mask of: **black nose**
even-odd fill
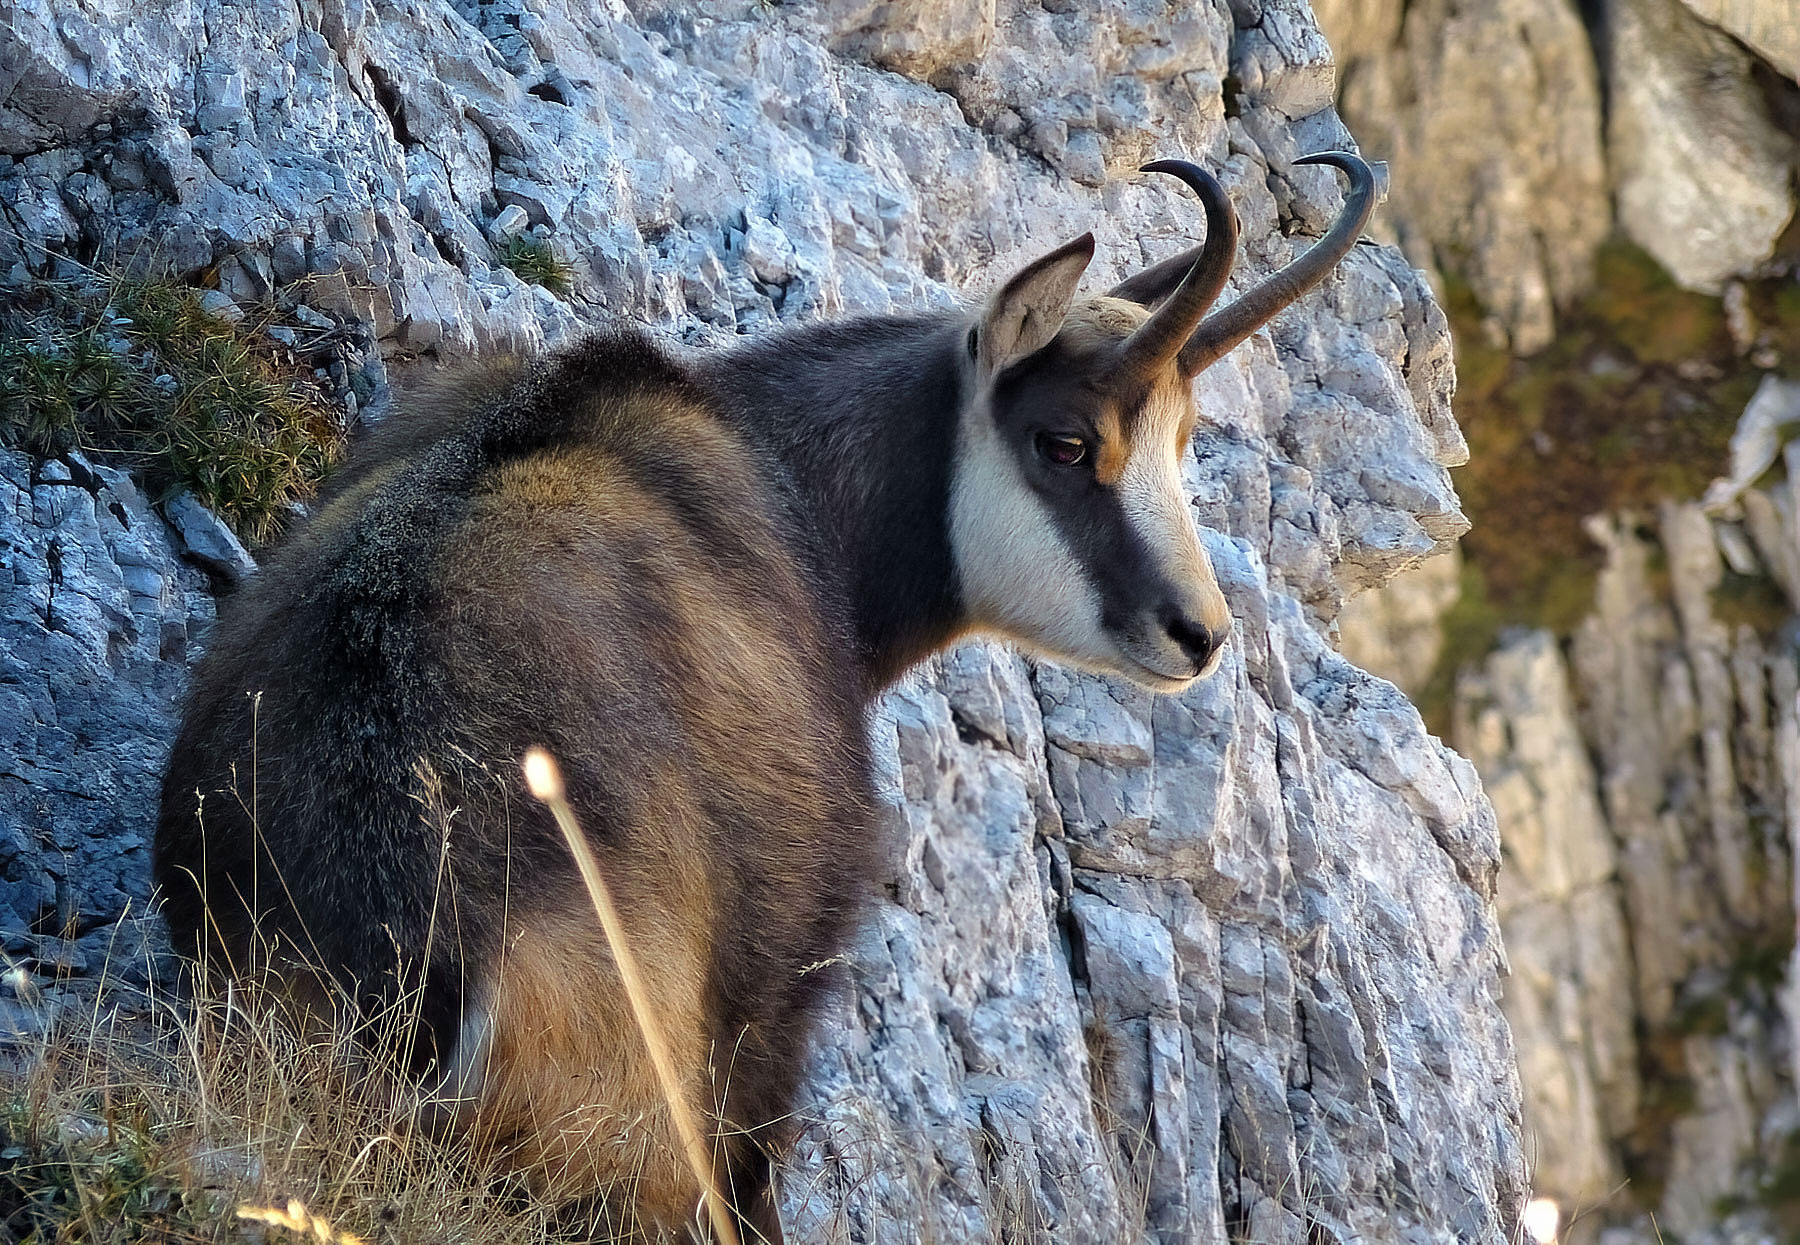
[[[1202,671],[1225,641],[1227,633],[1221,630],[1216,632],[1199,622],[1178,614],[1168,620],[1165,627],[1168,633],[1192,663],[1195,671]]]

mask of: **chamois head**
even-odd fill
[[[1164,159],[1143,168],[1178,176],[1200,196],[1208,220],[1204,245],[1135,275],[1098,298],[1076,299],[1076,287],[1095,251],[1091,233],[1025,267],[1001,287],[969,326],[966,342],[974,398],[962,421],[951,500],[951,539],[960,582],[972,623],[1083,666],[1123,676],[1158,691],[1175,692],[1217,668],[1231,619],[1189,515],[1179,466],[1197,417],[1190,381],[1327,274],[1354,244],[1374,205],[1374,177],[1365,162],[1346,152],[1329,152],[1296,161],[1334,165],[1349,174],[1353,186],[1340,219],[1306,254],[1212,316],[1206,314],[1226,283],[1238,241],[1236,216],[1220,183],[1192,163]]]

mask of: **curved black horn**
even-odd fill
[[[1376,205],[1375,176],[1369,165],[1353,152],[1335,151],[1300,157],[1294,164],[1328,164],[1348,174],[1351,185],[1343,210],[1329,232],[1297,260],[1266,278],[1227,307],[1205,319],[1180,352],[1179,363],[1183,375],[1191,377],[1215,362],[1320,281],[1354,246]]]
[[[1171,173],[1195,191],[1205,209],[1207,225],[1204,244],[1178,287],[1120,347],[1119,368],[1123,375],[1145,377],[1173,362],[1223,289],[1236,253],[1238,230],[1236,214],[1222,185],[1210,174],[1191,162],[1169,159],[1146,164],[1141,171]],[[1137,290],[1133,277],[1111,291],[1115,296],[1131,298]],[[1141,278],[1156,273],[1160,284],[1160,275],[1155,268]]]

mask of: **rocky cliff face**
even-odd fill
[[[1608,232],[1607,173],[1603,151],[1598,71],[1574,4],[1568,0],[1501,0],[1494,4],[1460,5],[1448,0],[1366,6],[1351,0],[1325,0],[1317,10],[1342,59],[1341,107],[1359,136],[1391,160],[1398,175],[1389,226],[1416,264],[1447,265],[1464,277],[1491,318],[1493,331],[1524,353],[1544,347],[1554,330],[1555,306],[1585,285],[1594,250]]]
[[[1493,799],[1504,845],[1499,904],[1513,973],[1504,1000],[1517,1042],[1536,1189],[1559,1204],[1573,1242],[1787,1240],[1796,1226],[1796,1130],[1792,863],[1800,826],[1800,748],[1797,493],[1795,355],[1767,313],[1794,288],[1792,175],[1797,147],[1792,5],[1619,0],[1597,5],[1506,3],[1475,14],[1427,3],[1354,24],[1348,6],[1320,6],[1327,29],[1345,34],[1344,112],[1419,198],[1395,207],[1408,248],[1465,287],[1486,318],[1473,336],[1584,365],[1568,382],[1603,404],[1607,346],[1549,347],[1559,322],[1586,331],[1568,303],[1588,279],[1600,239],[1622,232],[1689,288],[1718,291],[1730,344],[1704,365],[1670,345],[1662,362],[1684,375],[1755,389],[1714,484],[1588,519],[1586,547],[1560,551],[1570,564],[1599,551],[1591,614],[1563,632],[1513,630],[1490,655],[1466,653],[1455,686],[1450,738],[1476,765]],[[1459,600],[1443,572],[1355,600],[1345,614],[1345,648],[1413,690],[1427,686],[1413,655],[1435,607],[1456,628],[1490,605]],[[1644,422],[1708,419],[1700,404],[1638,392]],[[1571,453],[1567,427],[1518,431],[1519,455]],[[1468,56],[1458,35],[1483,20],[1495,23],[1479,58]],[[1695,464],[1633,463],[1630,469],[1680,477]],[[1629,296],[1601,290],[1617,313]]]
[[[155,514],[127,475],[71,456],[67,461],[35,463],[21,452],[0,451],[0,541],[10,582],[4,606],[6,679],[0,682],[0,756],[0,831],[5,840],[0,916],[9,953],[27,949],[53,963],[83,963],[105,937],[104,926],[134,908],[141,914],[148,896],[148,847],[163,754],[176,725],[186,665],[214,616],[205,574],[183,561],[181,537]],[[102,931],[80,951],[59,941],[72,928]],[[53,945],[25,937],[47,934]]]
[[[1613,0],[1589,6],[1570,0],[1508,0],[1472,7],[1445,2],[1364,4],[1327,0],[1317,10],[1343,59],[1341,99],[1344,116],[1372,150],[1393,160],[1397,177],[1392,226],[1415,261],[1461,277],[1490,318],[1489,331],[1524,355],[1540,350],[1552,339],[1556,309],[1588,285],[1595,251],[1615,226],[1688,286],[1715,291],[1770,259],[1795,209],[1793,174],[1800,148],[1794,123],[1796,14],[1783,0]]]
[[[1793,624],[1773,635],[1743,619],[1723,590],[1730,576],[1768,574],[1800,548],[1791,486],[1750,496],[1734,517],[1711,516],[1694,503],[1667,505],[1658,516],[1593,524],[1607,555],[1594,609],[1564,654],[1547,632],[1520,635],[1464,676],[1458,688],[1455,738],[1484,775],[1503,831],[1501,911],[1514,972],[1505,1003],[1518,1043],[1540,1193],[1568,1207],[1602,1207],[1616,1220],[1638,1207],[1683,1241],[1741,1240],[1790,1230],[1794,1138],[1800,1117],[1791,1062],[1794,828],[1800,825],[1800,673]],[[1655,1227],[1644,1221],[1605,1237],[1608,1242],[1654,1241]],[[1745,538],[1745,513],[1769,515],[1768,546]]]
[[[1525,1193],[1516,1083],[1498,992],[1495,823],[1472,767],[1429,736],[1403,695],[1340,658],[1323,637],[1346,591],[1380,583],[1454,540],[1466,525],[1444,470],[1467,454],[1450,409],[1447,327],[1420,275],[1392,249],[1362,246],[1329,284],[1206,375],[1188,484],[1238,627],[1220,675],[1179,699],[1162,699],[978,645],[933,662],[886,698],[873,725],[892,806],[892,874],[851,963],[856,984],[821,1041],[785,1189],[798,1240],[1482,1241],[1510,1238]],[[1246,226],[1242,285],[1286,260],[1334,215],[1339,191],[1327,171],[1289,168],[1294,155],[1350,141],[1330,104],[1331,55],[1304,5],[1280,0],[1193,8],[1146,0],[1095,12],[1009,0],[974,6],[522,3],[236,5],[190,0],[147,23],[125,2],[74,9],[0,2],[6,94],[0,101],[0,267],[16,285],[66,265],[59,254],[213,274],[225,295],[357,323],[381,343],[325,370],[346,394],[382,400],[385,356],[539,345],[616,313],[699,344],[791,319],[945,302],[1087,227],[1099,234],[1102,279],[1190,245],[1198,213],[1177,191],[1130,175],[1145,156],[1183,154],[1221,171]],[[6,614],[5,774],[21,928],[61,904],[47,860],[64,851],[78,911],[55,917],[79,935],[143,892],[141,828],[183,670],[212,607],[154,509],[121,476],[12,458],[6,561],[19,585]],[[492,238],[523,231],[573,268],[569,298],[523,282],[496,258]],[[78,781],[99,749],[119,773],[103,813]],[[81,725],[55,684],[92,687],[97,726]],[[76,634],[59,621],[66,600],[85,603]]]

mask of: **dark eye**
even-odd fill
[[[1036,435],[1036,450],[1042,458],[1053,465],[1065,467],[1077,465],[1088,459],[1089,447],[1087,441],[1082,437],[1040,432]]]

